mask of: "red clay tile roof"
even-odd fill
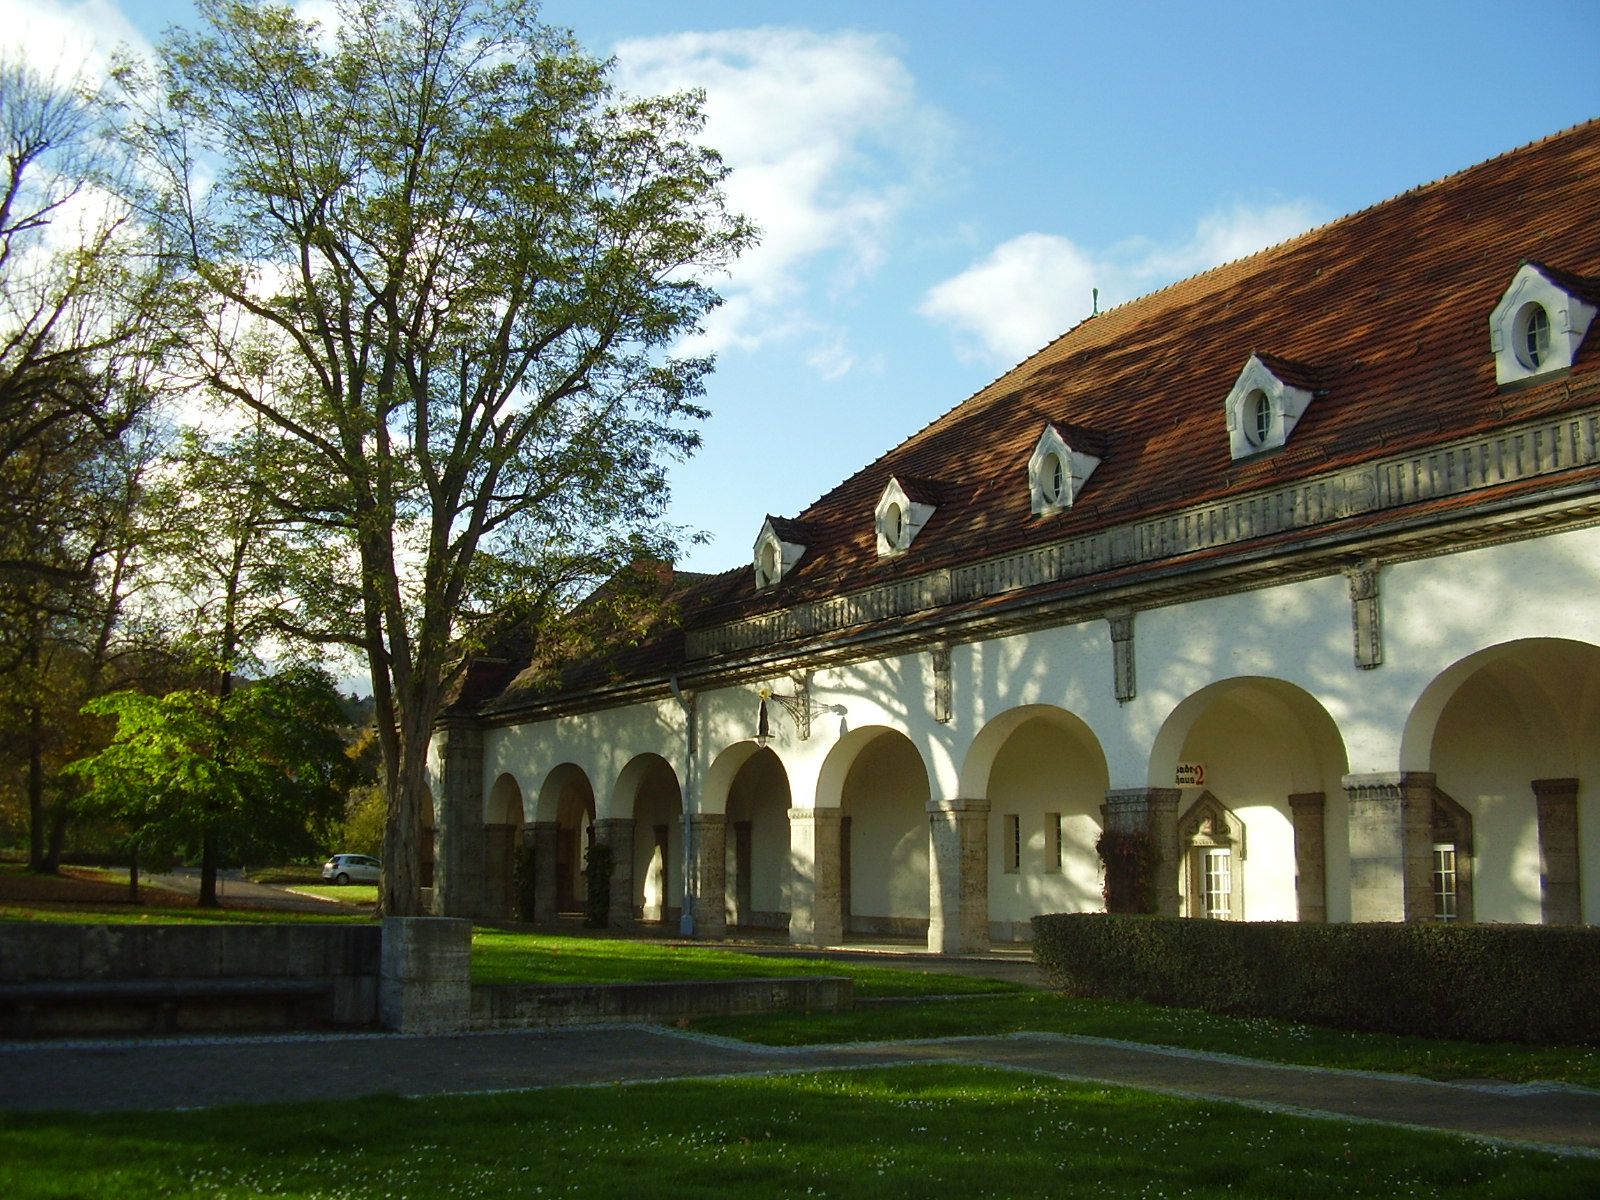
[[[1341,468],[1373,456],[1458,437],[1594,401],[1568,385],[1600,364],[1600,334],[1590,332],[1571,374],[1516,390],[1497,388],[1487,318],[1523,261],[1534,261],[1554,281],[1586,296],[1600,294],[1600,126],[1600,120],[1566,131],[1086,320],[834,488],[793,519],[771,518],[779,536],[808,548],[780,584],[757,595],[749,565],[698,582],[684,594],[686,628],[713,624],[1115,525],[1167,510]],[[1286,447],[1248,459],[1231,461],[1223,402],[1253,351],[1284,381],[1317,393]],[[1046,422],[1102,461],[1071,508],[1042,516],[1031,514],[1026,466]],[[937,501],[936,511],[905,554],[880,559],[876,551],[873,510],[891,476]],[[669,649],[630,655],[631,670],[669,669]]]

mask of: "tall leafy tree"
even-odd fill
[[[279,507],[285,581],[297,598],[277,619],[304,638],[354,647],[370,666],[389,797],[382,904],[394,915],[420,911],[417,838],[427,797],[427,746],[449,686],[480,631],[514,611],[548,611],[551,596],[642,556],[671,554],[672,531],[663,524],[666,464],[693,449],[708,360],[671,354],[717,300],[706,281],[752,239],[750,226],[723,208],[721,160],[695,140],[702,122],[696,95],[633,99],[613,92],[608,67],[539,21],[525,0],[342,0],[330,28],[317,28],[285,9],[229,0],[199,0],[200,29],[166,41],[154,76],[123,75],[140,109],[134,131],[152,169],[164,171],[176,201],[158,213],[192,247],[191,266],[208,288],[204,335],[192,339],[197,371],[220,398],[258,417],[274,437],[237,463]]]
[[[91,715],[116,718],[113,741],[100,752],[69,766],[68,771],[88,777],[92,785],[79,803],[87,811],[124,821],[135,830],[142,844],[187,853],[224,841],[237,856],[276,858],[314,850],[341,814],[351,761],[346,752],[344,709],[331,677],[316,668],[289,668],[265,679],[221,693],[211,688],[176,689],[160,697],[128,690],[93,699],[85,708]],[[215,884],[201,893],[201,905],[216,906]]]

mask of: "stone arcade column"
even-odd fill
[[[525,842],[532,847],[534,878],[534,908],[533,919],[538,922],[553,921],[557,915],[558,897],[557,865],[558,861],[559,823],[555,821],[537,821],[524,826]]]
[[[927,944],[930,953],[959,954],[987,951],[990,947],[987,894],[988,890],[988,824],[990,804],[987,799],[932,800],[927,805],[930,822],[930,918]]]
[[[687,894],[694,896],[695,937],[701,939],[720,939],[726,936],[726,912],[725,815],[718,813],[696,813],[686,816],[687,832],[694,853],[689,864],[691,876],[687,881]]]
[[[1349,798],[1350,892],[1352,921],[1428,921],[1434,914],[1432,867],[1432,811],[1436,776],[1430,772],[1379,772],[1344,776],[1343,785]]]
[[[790,835],[790,858],[792,889],[789,931],[792,944],[838,945],[843,939],[840,862],[841,809],[836,808],[790,808],[788,812]]]
[[[1115,832],[1145,832],[1153,839],[1158,857],[1154,887],[1155,915],[1175,917],[1181,913],[1178,888],[1182,855],[1177,833],[1178,805],[1183,794],[1179,788],[1111,789],[1105,793],[1106,802],[1102,809],[1106,829]]]
[[[633,900],[634,892],[634,821],[630,818],[603,818],[594,822],[596,844],[608,846],[612,853],[612,870],[609,882],[608,923],[611,928],[626,930],[633,928],[635,921]]]
[[[474,918],[483,915],[485,851],[482,776],[482,732],[471,719],[445,719],[435,733],[437,754],[441,769],[441,793],[437,799],[436,857],[434,867],[435,912],[437,916]]]
[[[1542,920],[1546,924],[1582,924],[1580,860],[1578,837],[1578,778],[1533,780],[1531,785],[1536,797],[1541,869]]]
[[[1301,922],[1322,923],[1326,921],[1325,793],[1289,794],[1288,801],[1292,815],[1296,869],[1297,917]]]

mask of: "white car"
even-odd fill
[[[322,878],[341,885],[352,883],[379,883],[380,863],[377,859],[361,854],[335,854],[322,866]]]

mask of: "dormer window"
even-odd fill
[[[1246,426],[1246,436],[1254,447],[1263,448],[1267,446],[1272,434],[1274,416],[1271,399],[1264,390],[1259,388],[1251,391],[1246,398],[1245,406]]]
[[[875,510],[875,522],[877,553],[881,558],[905,552],[935,510],[927,488],[916,481],[907,480],[904,484],[899,478],[891,478],[880,498]]]
[[[1028,464],[1031,510],[1035,515],[1052,513],[1072,506],[1084,484],[1101,461],[1099,457],[1071,447],[1054,424],[1047,424]]]
[[[753,549],[755,582],[758,591],[770,588],[788,573],[804,554],[806,547],[803,543],[785,538],[786,533],[791,539],[799,534],[796,522],[782,520],[768,515]]]
[[[1530,303],[1523,306],[1516,319],[1514,331],[1514,348],[1519,361],[1528,370],[1536,370],[1544,363],[1548,362],[1550,354],[1550,324],[1548,315],[1543,306],[1537,303]]]
[[[1595,299],[1600,293],[1594,282],[1528,261],[1520,267],[1490,316],[1490,339],[1495,361],[1497,383],[1503,386],[1521,383],[1570,369],[1597,310]]]
[[[1236,460],[1283,446],[1317,393],[1313,385],[1313,372],[1289,361],[1253,353],[1225,400],[1225,414],[1232,458]]]

